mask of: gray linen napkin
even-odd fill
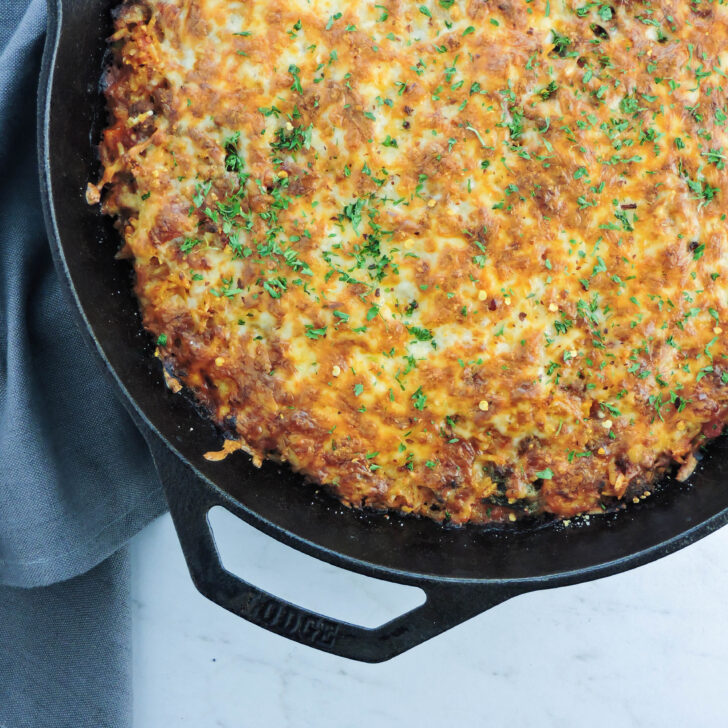
[[[64,299],[48,248],[40,206],[35,133],[35,103],[46,15],[44,0],[0,0],[0,585],[0,630],[0,727],[127,726],[129,650],[128,564],[123,553],[98,566],[166,507],[146,444],[97,366],[78,329],[69,302]]]
[[[126,728],[131,726],[131,613],[128,590],[129,580],[129,558],[126,547],[87,573],[48,587],[34,588],[0,587],[0,725],[4,728]]]

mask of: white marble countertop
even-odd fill
[[[135,728],[157,728],[161,726],[298,728],[420,726],[609,726],[725,726],[724,696],[728,674],[728,528],[677,553],[645,567],[599,581],[517,597],[395,659],[379,665],[360,664],[303,647],[247,623],[206,600],[193,588],[169,516],[164,516],[133,540],[133,577]],[[417,603],[417,590],[380,583],[339,570],[299,554],[229,517],[215,522],[215,531],[228,567],[257,584],[336,616],[380,623]]]

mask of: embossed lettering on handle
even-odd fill
[[[314,647],[330,649],[334,647],[339,631],[340,625],[322,616],[314,616],[302,613],[294,606],[259,593],[250,594],[240,612],[241,616],[261,626],[287,637]]]

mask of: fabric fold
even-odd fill
[[[0,56],[0,234],[0,485],[0,583],[27,587],[51,584],[84,573],[109,556],[166,507],[146,443],[100,370],[77,327],[74,310],[64,297],[51,257],[42,218],[36,154],[35,105],[45,22],[45,2],[33,0],[27,6],[16,28],[10,32],[6,24],[18,22],[18,6],[0,11],[3,45]]]

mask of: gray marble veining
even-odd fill
[[[135,728],[156,728],[163,725],[232,728],[253,725],[274,728],[338,728],[465,725],[486,726],[590,727],[690,725],[723,726],[726,722],[723,700],[728,669],[728,528],[682,551],[640,569],[595,582],[518,597],[381,666],[359,664],[302,647],[242,621],[199,596],[190,580],[168,515],[143,532],[133,543]],[[325,583],[340,607],[377,603],[385,615],[412,604],[411,594],[404,596],[345,574],[328,583],[324,565],[291,566],[284,547],[245,526],[235,531],[241,553],[282,572],[276,577],[302,599]]]

